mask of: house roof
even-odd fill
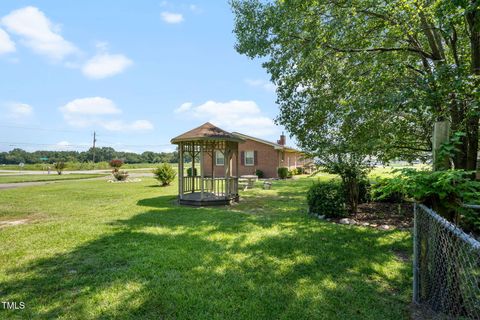
[[[177,144],[180,142],[192,141],[205,140],[217,140],[237,142],[241,142],[245,141],[242,138],[215,126],[208,122],[198,127],[184,133],[170,140],[172,144]]]
[[[282,145],[262,139],[250,136],[240,133],[236,132],[232,132],[233,135],[243,139],[244,140],[248,139],[274,147],[274,149],[279,150],[283,150],[287,152],[297,152],[302,153],[301,151],[287,146]]]

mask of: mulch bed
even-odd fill
[[[338,223],[365,226],[384,230],[399,229],[409,229],[413,227],[413,203],[397,203],[375,202],[361,204],[359,206],[357,215],[353,215],[342,219],[331,219],[331,221]]]

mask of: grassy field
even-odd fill
[[[209,208],[180,207],[174,203],[177,186],[162,188],[150,177],[138,183],[112,184],[97,180],[64,183],[0,191],[0,221],[24,221],[22,225],[0,227],[0,301],[25,301],[25,310],[9,311],[0,309],[0,318],[87,319],[113,318],[136,319],[407,319],[411,290],[410,233],[403,231],[382,231],[360,227],[339,225],[310,218],[306,213],[305,192],[314,179],[275,181],[272,190],[253,189],[243,192],[240,204],[229,207]]]
[[[51,174],[50,175],[44,174],[32,174],[28,175],[0,175],[0,183],[13,183],[28,182],[47,181],[70,180],[86,179],[99,177],[106,176],[105,174],[67,174],[63,175]]]
[[[93,163],[66,162],[65,170],[71,171],[86,170],[94,170],[92,169],[101,170],[107,170],[111,168],[108,162],[100,162],[93,165]],[[49,166],[53,172],[54,170],[53,164],[25,164],[22,168],[18,165],[13,164],[11,165],[0,165],[0,170],[15,170],[19,171],[24,170],[47,171]],[[152,168],[153,168],[159,165],[159,163],[146,163],[128,164],[129,163],[122,165],[122,169]]]

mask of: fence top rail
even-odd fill
[[[430,216],[447,229],[457,236],[462,240],[473,247],[476,250],[480,250],[480,242],[471,236],[467,234],[462,230],[455,225],[439,215],[436,212],[422,204],[414,204],[419,207],[424,211],[427,212]]]
[[[480,205],[468,204],[463,204],[462,207],[467,208],[476,209],[480,209]]]

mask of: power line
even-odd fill
[[[37,127],[30,127],[22,126],[8,125],[0,124],[0,128],[12,128],[30,130],[47,131],[58,132],[62,132],[77,133],[82,131],[80,130],[75,130],[77,131],[71,130],[56,129]]]

